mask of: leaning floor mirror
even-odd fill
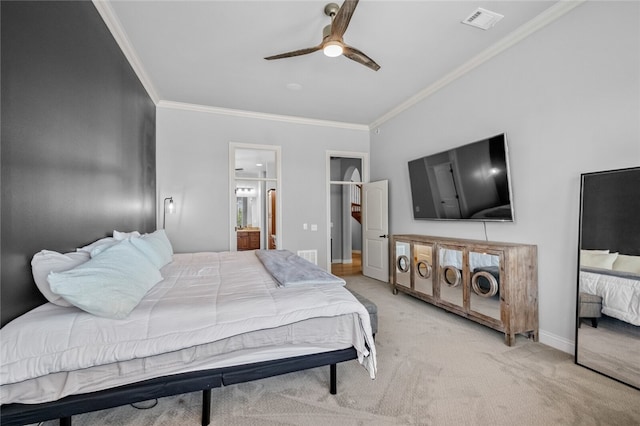
[[[576,346],[575,359],[576,363],[636,388],[640,390],[640,167],[581,174],[581,192],[576,333]]]

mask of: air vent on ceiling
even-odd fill
[[[477,10],[464,20],[463,19],[462,23],[486,30],[492,27],[500,20],[505,16],[482,8],[478,8]]]

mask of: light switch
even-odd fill
[[[312,224],[311,227],[311,231],[317,231],[318,229],[318,228],[317,224]]]
[[[308,225],[309,224],[305,223],[303,225],[303,230],[307,230],[308,229]]]

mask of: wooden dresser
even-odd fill
[[[392,261],[393,266],[391,279],[394,294],[400,291],[459,315],[504,333],[506,344],[510,346],[514,343],[516,334],[526,334],[535,341],[538,340],[537,247],[533,245],[455,239],[417,235],[392,235]]]

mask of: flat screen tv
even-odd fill
[[[514,220],[506,133],[504,133],[442,152],[415,159],[408,162],[414,219],[441,220],[510,221]]]

